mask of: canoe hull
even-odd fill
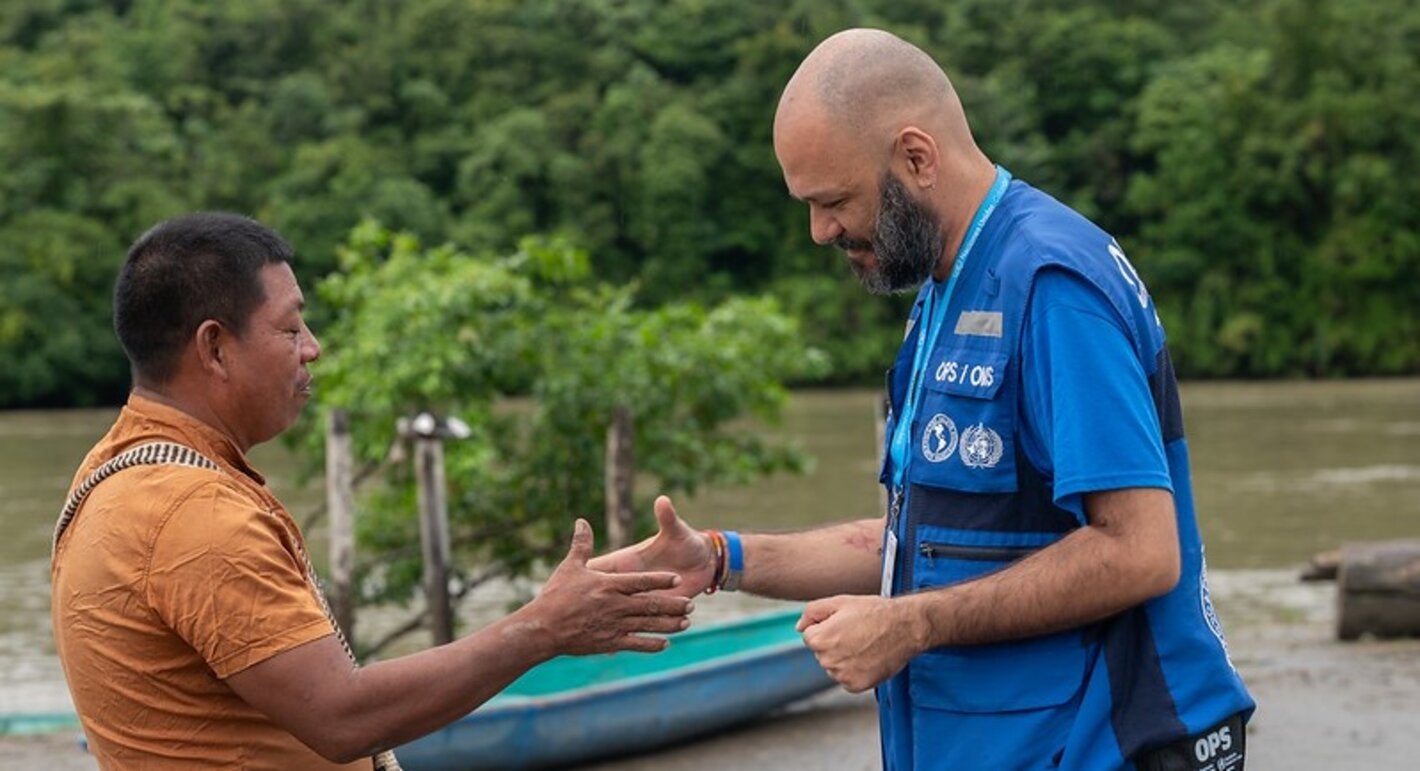
[[[543,768],[645,751],[731,726],[830,687],[832,683],[801,640],[743,652],[659,676],[636,678],[628,682],[504,703],[492,702],[439,731],[396,749],[402,765],[409,771],[467,771],[471,769],[514,769]]]

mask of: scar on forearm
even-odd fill
[[[881,553],[881,538],[875,533],[871,534],[860,530],[845,535],[843,541],[844,545],[857,550]]]

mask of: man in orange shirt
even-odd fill
[[[423,735],[469,712],[537,663],[560,654],[661,650],[666,641],[650,635],[685,629],[690,601],[657,592],[680,582],[672,573],[603,574],[585,566],[593,546],[590,525],[579,519],[571,549],[535,600],[490,626],[444,646],[363,667],[351,661],[312,580],[300,530],[245,457],[250,447],[277,436],[293,422],[311,393],[309,365],[321,348],[302,318],[303,298],[291,269],[292,249],[276,233],[251,220],[231,214],[196,214],[161,223],[137,240],[128,254],[115,290],[115,329],[132,365],[136,386],[114,426],[84,459],[56,533],[51,609],[58,652],[91,749],[103,768],[187,769],[203,767],[260,769],[399,768],[384,750]]]

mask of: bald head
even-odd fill
[[[776,134],[787,124],[806,118],[818,119],[872,146],[885,148],[901,126],[915,125],[930,133],[948,149],[975,149],[958,96],[942,69],[921,49],[886,31],[871,29],[850,29],[838,33],[821,42],[804,60],[784,89],[775,118]]]
[[[806,57],[785,88],[776,112],[773,133],[774,148],[789,194],[808,204],[810,235],[816,243],[836,246],[847,254],[851,265],[869,291],[907,291],[928,276],[945,276],[974,211],[995,179],[995,167],[974,143],[959,99],[942,69],[924,51],[885,31],[855,28],[828,37]]]

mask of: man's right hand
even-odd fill
[[[664,649],[668,641],[647,633],[671,633],[683,630],[689,625],[688,615],[694,608],[687,596],[678,596],[682,578],[674,572],[663,571],[607,572],[589,566],[588,561],[593,553],[593,532],[586,520],[577,519],[572,544],[567,556],[549,578],[538,597],[524,609],[526,615],[550,641],[553,654],[582,655],[626,650],[654,652]]]
[[[660,495],[653,504],[659,530],[657,534],[639,543],[590,560],[587,565],[594,570],[623,574],[649,570],[672,571],[681,577],[681,583],[674,588],[674,593],[691,598],[709,588],[713,580],[716,566],[714,549],[707,534],[694,529],[677,515],[669,498]]]

